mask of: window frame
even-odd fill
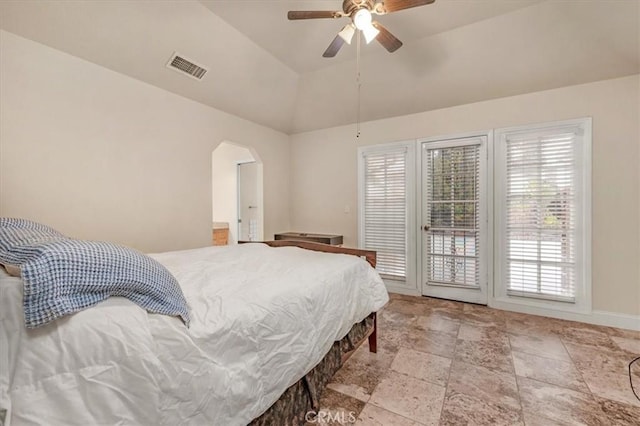
[[[515,305],[531,309],[550,309],[557,311],[580,313],[590,313],[592,308],[591,303],[591,184],[592,162],[592,118],[586,118],[550,122],[496,129],[493,142],[494,154],[494,245],[495,249],[494,262],[494,294],[492,306],[502,304]],[[568,303],[563,301],[508,294],[506,279],[506,269],[508,265],[506,247],[507,242],[506,227],[506,189],[507,182],[506,159],[506,137],[510,134],[526,132],[548,131],[570,126],[581,128],[583,133],[580,147],[576,151],[575,160],[579,168],[578,177],[579,187],[576,192],[576,221],[576,276],[575,303]]]
[[[358,174],[357,178],[358,184],[358,245],[364,249],[365,235],[364,222],[365,181],[364,158],[365,154],[380,154],[402,148],[406,149],[406,184],[405,188],[406,194],[406,216],[405,220],[406,244],[406,275],[404,281],[393,279],[383,278],[388,291],[408,295],[420,295],[416,273],[416,187],[416,156],[417,145],[415,140],[410,140],[363,146],[358,147],[357,153],[358,157]]]

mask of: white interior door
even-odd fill
[[[239,241],[259,241],[260,227],[259,215],[260,201],[258,195],[258,166],[256,162],[238,163],[238,229]]]
[[[423,295],[482,304],[487,304],[487,213],[487,136],[480,136],[422,143],[422,177],[421,184],[422,230],[421,264],[422,290]]]

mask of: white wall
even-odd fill
[[[357,242],[357,145],[361,145],[485,130],[495,128],[589,116],[593,117],[593,196],[592,251],[593,309],[623,314],[640,315],[640,271],[637,265],[640,258],[640,199],[639,183],[640,134],[638,123],[640,96],[640,75],[540,92],[364,123],[360,140],[355,139],[355,126],[345,126],[292,135],[291,166],[291,229],[308,232],[322,232],[344,234],[346,246],[355,246]],[[350,206],[351,213],[344,214],[344,206]]]
[[[214,109],[80,59],[0,30],[0,215],[30,218],[50,225],[71,236],[120,242],[145,251],[179,250],[211,244],[211,153],[221,141],[230,140],[254,148],[264,165],[264,220],[266,235],[289,229],[288,191],[282,191],[289,186],[289,137],[284,134]]]
[[[213,222],[227,222],[229,225],[229,244],[237,243],[238,239],[238,228],[237,224],[238,212],[238,195],[237,164],[244,162],[254,161],[255,159],[247,148],[223,142],[214,151],[212,155],[212,193],[212,216]]]

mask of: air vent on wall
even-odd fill
[[[201,80],[204,76],[208,70],[202,66],[195,63],[192,60],[188,59],[176,52],[175,51],[167,64],[167,67],[174,70],[187,75],[194,79]]]

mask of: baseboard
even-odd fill
[[[498,309],[529,314],[543,316],[598,325],[607,326],[638,331],[640,331],[640,315],[634,315],[595,310],[588,313],[570,312],[512,303],[496,300],[495,299],[489,302],[490,307]]]
[[[384,280],[386,288],[389,293],[394,293],[411,296],[421,296],[421,294],[418,289],[404,286],[398,284],[394,284],[394,282],[389,280]]]
[[[623,314],[604,311],[592,311],[592,316],[594,319],[594,324],[602,325],[638,331],[640,331],[640,315]]]

